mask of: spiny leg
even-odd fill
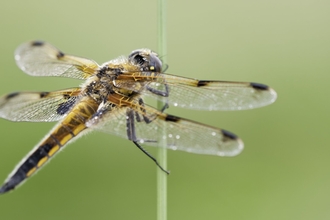
[[[160,96],[167,97],[169,96],[169,89],[167,84],[164,84],[165,88],[165,91],[161,91],[151,87],[147,86],[146,87],[147,90],[155,94]]]
[[[145,123],[146,122],[148,124],[154,120],[155,116],[154,114],[153,117],[154,118],[147,117],[146,114],[145,114],[142,116]],[[144,107],[144,102],[142,98],[139,98],[139,105],[142,106],[140,109],[143,113],[147,113],[146,112],[146,111]],[[138,112],[135,112],[135,116],[137,121],[139,122],[143,121],[142,120]],[[161,110],[162,113],[167,107],[168,109],[168,104],[166,103]]]
[[[144,107],[144,102],[142,98],[139,98],[139,105],[142,106],[140,109],[143,113],[146,113],[146,111]],[[148,124],[153,120],[151,119],[150,119],[144,114],[142,115],[144,122],[146,122]],[[135,113],[137,121],[140,122],[142,121],[137,111],[136,113],[135,111],[136,115]],[[134,121],[134,118],[133,119]]]
[[[167,84],[164,84],[165,88],[165,91],[161,91],[151,87],[147,86],[146,89],[152,93],[153,93],[160,96],[165,97],[166,97],[166,101],[165,104],[160,111],[163,112],[168,108],[169,108],[168,102],[169,92],[169,88]]]
[[[135,141],[132,141],[139,149],[151,159],[155,162],[158,167],[167,174],[171,173],[170,172],[164,169],[152,155],[151,155]]]
[[[127,133],[128,139],[132,141],[142,152],[155,162],[158,167],[163,171],[168,174],[169,174],[169,171],[165,170],[158,162],[155,158],[144,149],[142,147],[137,141],[135,130],[134,121],[134,111],[130,109],[129,108],[126,114],[127,114],[127,124],[126,122],[127,128]]]

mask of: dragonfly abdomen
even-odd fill
[[[14,188],[21,183],[27,178],[34,174],[38,170],[58,152],[71,140],[77,136],[80,133],[87,128],[85,124],[88,119],[95,113],[98,107],[97,103],[90,99],[86,99],[88,100],[82,101],[73,108],[63,120],[56,125],[53,129],[21,162],[14,170],[9,176],[4,185],[0,189],[0,193],[4,193]]]

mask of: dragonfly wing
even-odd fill
[[[256,108],[271,104],[276,100],[277,96],[276,92],[271,88],[266,85],[257,83],[243,82],[217,81],[211,81],[186,78],[168,74],[145,72],[129,74],[119,76],[115,83],[119,87],[134,91],[144,95],[152,97],[159,100],[164,101],[163,96],[154,91],[161,91],[163,94],[168,89],[168,96],[165,100],[171,105],[184,108],[200,110],[243,110]]]
[[[235,135],[227,131],[217,128],[174,116],[162,113],[150,106],[138,106],[138,104],[134,104],[135,106],[127,107],[119,107],[113,104],[109,104],[109,111],[98,114],[86,123],[88,127],[108,133],[114,134],[127,139],[129,134],[133,133],[139,143],[152,146],[160,146],[160,139],[166,139],[166,148],[174,150],[179,150],[193,153],[223,156],[234,156],[240,153],[243,149],[243,142]],[[133,126],[128,127],[127,118],[127,112],[132,111],[134,112],[134,121]]]
[[[48,43],[40,41],[34,41],[32,42],[24,43],[17,48],[15,52],[15,58],[16,62],[20,69],[32,76],[57,76],[73,78],[80,79],[85,79],[94,74],[99,67],[97,63],[92,60],[88,59],[65,54],[59,50],[55,47]]]
[[[57,121],[63,118],[66,114],[75,104],[80,98],[80,88],[74,88],[65,90],[50,92],[18,92],[9,94],[0,98],[0,117],[13,121],[21,121],[44,122]]]

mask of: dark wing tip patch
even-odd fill
[[[269,90],[269,87],[266,85],[258,83],[250,83],[251,87],[255,88],[253,89],[262,90]]]
[[[49,93],[50,92],[40,92],[40,98],[42,98],[46,97]]]
[[[44,42],[42,41],[34,41],[30,44],[33,46],[43,46],[44,44]]]
[[[222,134],[223,134],[225,138],[229,138],[230,139],[235,140],[239,139],[238,136],[237,136],[234,134],[226,130],[222,130]]]
[[[6,100],[8,100],[17,96],[21,93],[18,92],[14,92],[12,93],[11,93],[6,96],[5,97]]]
[[[199,80],[197,83],[197,87],[200,87],[208,85],[210,82],[211,81],[203,80]]]
[[[179,117],[171,115],[167,115],[165,119],[165,121],[168,121],[177,122],[181,119]]]
[[[64,57],[65,54],[63,52],[59,51],[58,51],[57,55],[56,55],[59,60],[60,58]]]

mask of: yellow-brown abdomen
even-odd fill
[[[49,134],[27,155],[17,167],[8,178],[5,183],[0,189],[0,193],[4,193],[14,188],[28,177],[32,175],[50,159],[57,152],[66,144],[75,137],[82,131],[86,129],[86,122],[96,111],[99,105],[92,99],[88,98],[84,98],[75,106],[73,108],[63,120],[57,124]]]

